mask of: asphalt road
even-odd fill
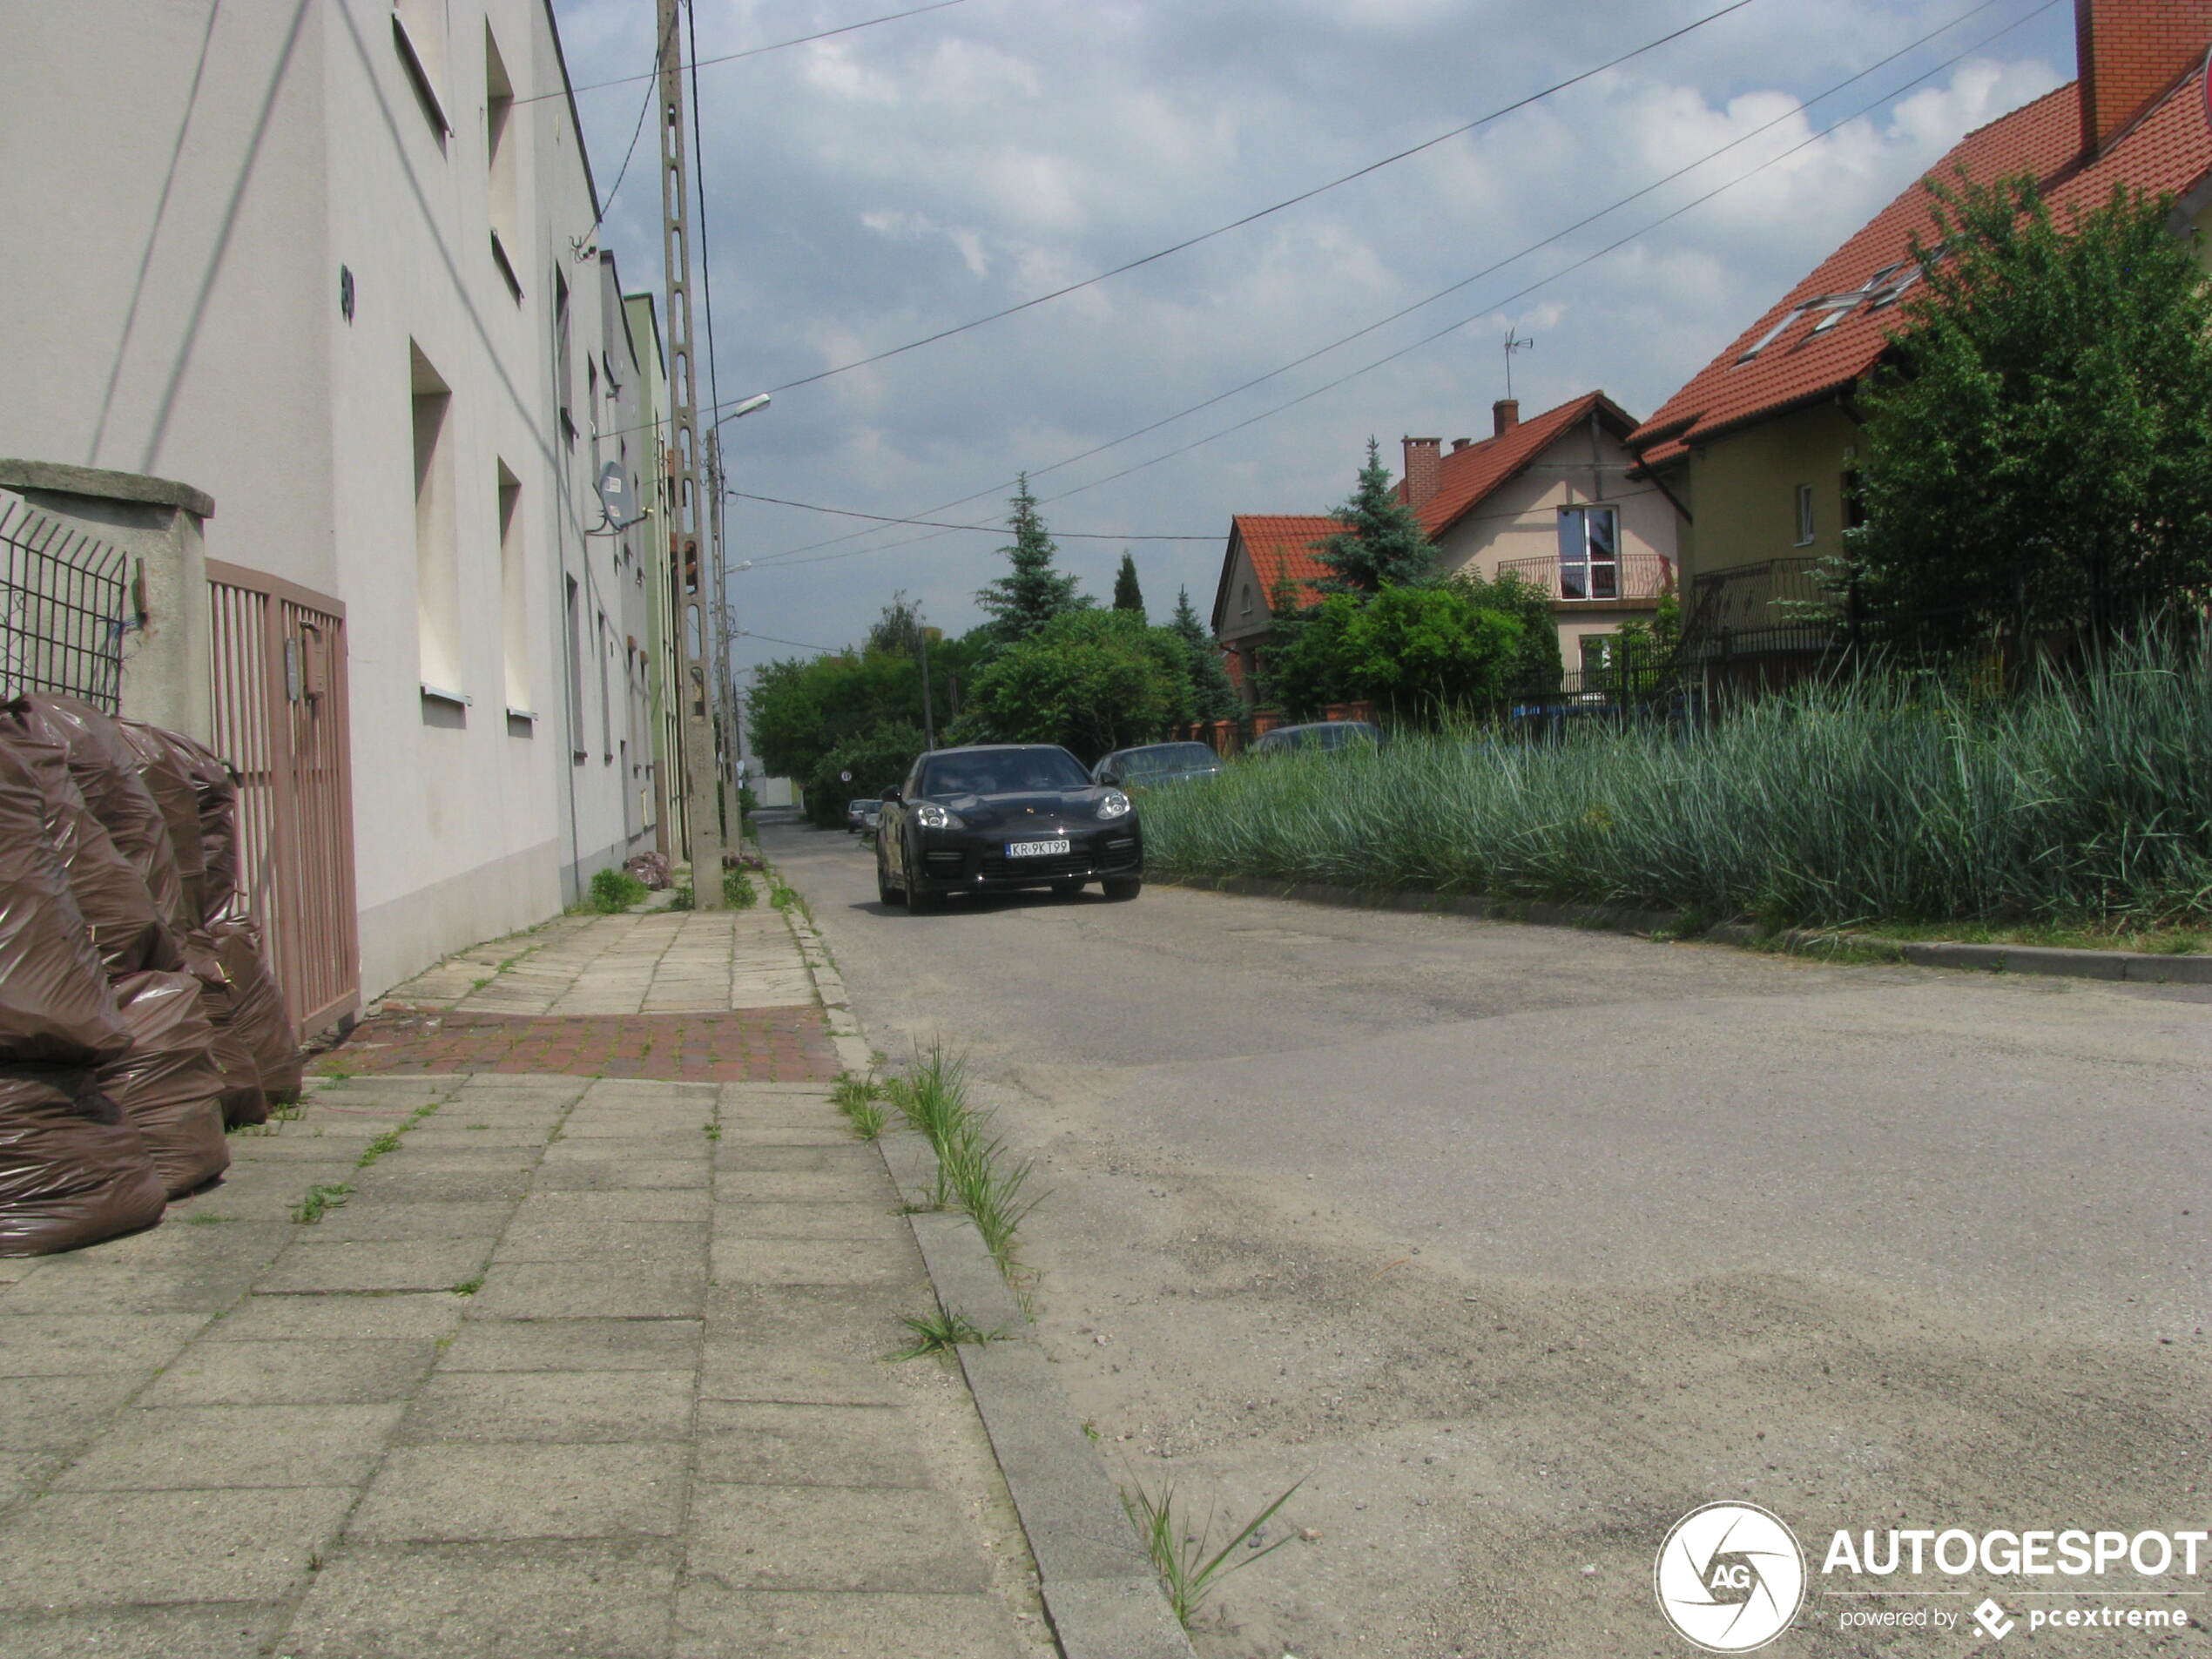
[[[808,898],[873,1041],[894,1054],[937,1036],[967,1052],[982,1096],[1049,1195],[1024,1228],[1042,1338],[1125,1484],[1163,1485],[1230,1529],[1295,1481],[1289,1546],[1225,1583],[1196,1635],[1204,1658],[1682,1654],[1652,1600],[1653,1555],[1670,1524],[1702,1502],[1745,1497],[1778,1513],[1813,1551],[1812,1595],[1777,1654],[1976,1652],[1974,1633],[1842,1631],[1845,1608],[2076,1606],[1986,1575],[1917,1581],[1954,1594],[1915,1602],[1830,1596],[1819,1558],[1836,1527],[2176,1529],[2212,1525],[2212,1360],[2205,1267],[2212,1238],[2212,999],[2199,991],[1810,963],[1710,947],[1151,888],[1132,904],[1023,895],[911,917],[876,903],[870,855],[849,835],[771,827],[765,846]],[[2194,1597],[2188,1632],[2017,1633],[2006,1646],[2047,1653],[2212,1653],[2212,1599]],[[2088,1583],[2118,1591],[2212,1586],[2116,1574]]]

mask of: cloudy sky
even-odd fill
[[[1345,496],[1371,434],[1395,466],[1401,435],[1486,436],[1509,328],[1536,341],[1514,364],[1514,391],[1530,414],[1598,386],[1645,415],[1776,297],[1966,132],[2073,75],[2072,7],[2038,0],[1751,0],[1741,9],[1567,91],[1204,244],[953,338],[791,390],[725,431],[734,489],[886,516],[1002,523],[1012,479],[1027,469],[1067,565],[1103,597],[1127,547],[1157,619],[1184,584],[1206,612],[1231,513],[1323,511]],[[703,61],[903,10],[921,0],[696,0],[718,390],[725,401],[822,373],[1150,254],[1444,133],[1694,21],[1725,0],[974,0],[724,64]],[[943,534],[740,500],[728,516],[739,624],[756,634],[832,647],[856,639],[898,589],[952,632],[977,621],[972,593],[1002,568],[1003,532]],[[554,0],[577,85],[639,73],[654,60],[652,0]],[[632,286],[658,281],[659,209],[649,133],[613,201],[606,233]],[[644,90],[636,83],[578,95],[601,192],[617,178]],[[1086,459],[1073,458],[1214,398],[1463,281],[1454,293],[1252,388]],[[1531,254],[1523,251],[1739,138],[1724,154]],[[748,638],[742,664],[795,653]],[[1737,178],[1743,181],[1662,225],[1654,222]]]

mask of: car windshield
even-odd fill
[[[1076,789],[1089,786],[1089,778],[1067,751],[1054,746],[955,752],[927,760],[923,770],[921,793],[931,797]]]
[[[1199,742],[1152,746],[1127,752],[1113,770],[1131,777],[1217,766],[1217,758],[1211,748]]]

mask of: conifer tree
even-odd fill
[[[1239,699],[1216,645],[1194,610],[1186,587],[1179,590],[1177,605],[1167,629],[1183,641],[1190,655],[1190,678],[1197,718],[1204,720],[1229,718],[1239,712]]]
[[[1025,638],[1055,617],[1092,603],[1080,594],[1077,577],[1053,568],[1057,550],[1036,510],[1037,504],[1023,473],[1020,477],[1010,522],[1015,540],[1002,550],[1012,568],[975,595],[976,604],[993,619],[990,625],[1001,639],[1010,642]]]
[[[1142,617],[1145,610],[1133,556],[1125,550],[1116,580],[1111,604],[1113,610],[1136,612]]]
[[[1319,561],[1333,573],[1315,584],[1323,592],[1373,594],[1386,587],[1419,584],[1435,579],[1435,550],[1412,510],[1395,496],[1376,441],[1371,436],[1366,462],[1360,469],[1352,496],[1332,513],[1345,528],[1320,544]]]

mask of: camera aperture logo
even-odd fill
[[[1756,1505],[1716,1501],[1693,1511],[1676,1523],[1662,1543],[1655,1569],[1655,1589],[1662,1615],[1676,1631],[1700,1649],[1716,1653],[1745,1653],[1767,1645],[1789,1626],[1803,1604],[1806,1578],[1804,1557],[1791,1531],[1778,1517]]]

